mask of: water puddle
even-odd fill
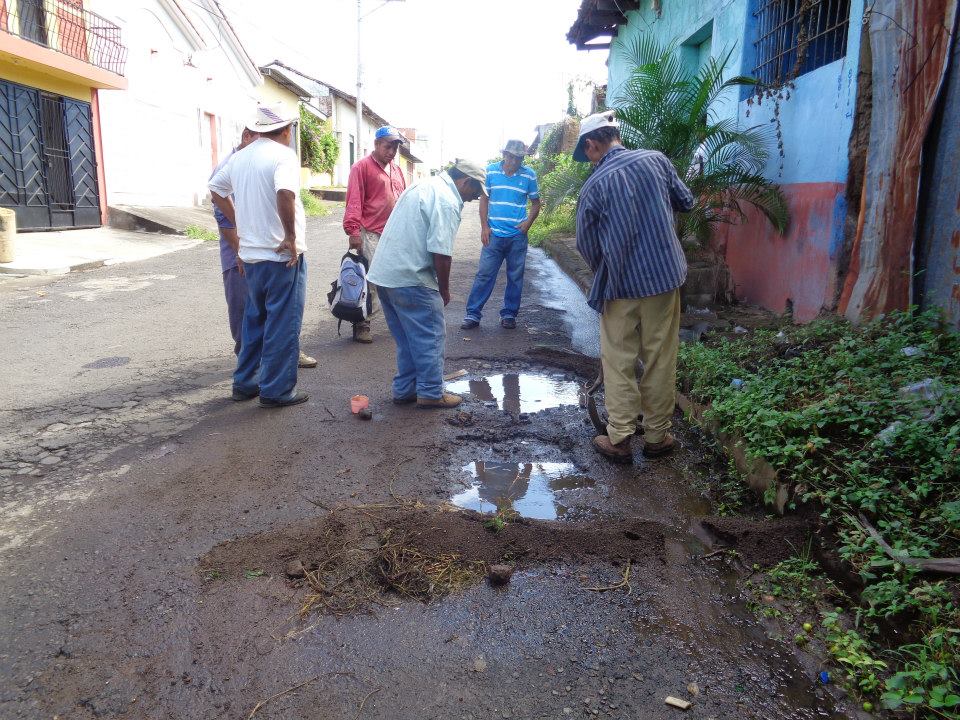
[[[471,378],[448,383],[446,387],[447,391],[459,394],[469,393],[479,400],[496,404],[501,409],[514,415],[533,412],[565,405],[577,405],[579,388],[576,382],[541,374],[527,373],[506,373],[480,378]]]
[[[577,473],[576,469],[571,463],[549,462],[525,463],[476,461],[461,468],[473,478],[470,487],[454,495],[450,500],[454,505],[484,513],[512,510],[527,518],[552,520],[563,516],[569,508],[563,501],[563,494],[583,488],[593,487],[594,480]]]

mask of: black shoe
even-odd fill
[[[515,318],[505,317],[500,320],[501,326],[506,329],[516,329],[517,325]]]
[[[396,405],[404,405],[411,404],[417,401],[417,397],[416,394],[402,397],[394,397],[391,401]]]
[[[468,318],[463,321],[459,329],[466,330],[470,330],[476,328],[480,325],[479,321]]]
[[[283,400],[271,399],[261,397],[259,401],[260,407],[269,408],[276,408],[305,403],[309,399],[309,395],[307,393],[300,391],[296,391],[292,397]]]
[[[252,393],[247,393],[233,388],[231,397],[233,401],[238,402],[248,401],[254,399],[259,395],[259,390]]]

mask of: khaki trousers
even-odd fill
[[[679,344],[680,297],[677,289],[667,293],[643,298],[606,301],[600,321],[601,338],[601,358],[604,377],[604,394],[608,417],[607,434],[612,443],[616,444],[635,434],[638,415],[643,414],[644,441],[652,443],[662,442],[670,428],[675,405],[677,356]],[[638,358],[642,361],[644,370],[638,387],[636,365]]]
[[[380,234],[362,228],[360,233],[362,244],[361,249],[364,256],[368,262],[368,266],[372,265],[373,260],[379,243]],[[369,326],[369,319],[380,312],[380,303],[377,289],[375,285],[369,282],[368,287],[371,299],[371,310],[368,319],[365,323],[357,323]]]

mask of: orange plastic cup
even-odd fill
[[[351,398],[351,409],[354,414],[358,413],[369,405],[369,398],[364,395],[356,395]]]

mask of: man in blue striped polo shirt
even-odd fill
[[[489,197],[481,197],[480,208],[482,250],[477,273],[466,307],[466,317],[460,328],[467,330],[479,327],[483,308],[493,291],[501,265],[506,260],[507,283],[500,318],[501,327],[514,329],[521,299],[525,262],[528,244],[527,233],[539,214],[541,203],[536,172],[521,164],[527,148],[520,140],[509,140],[502,152],[502,161],[488,166],[486,184]],[[528,214],[528,201],[531,207]]]
[[[631,439],[642,412],[645,457],[656,457],[672,452],[675,442],[669,431],[675,404],[677,354],[679,345],[680,287],[685,280],[687,268],[684,253],[675,230],[674,211],[690,211],[695,203],[692,193],[680,179],[670,160],[658,151],[628,150],[622,145],[613,110],[584,118],[573,157],[579,161],[590,161],[596,168],[581,190],[577,208],[577,247],[596,275],[587,302],[601,314],[601,358],[608,415],[607,434],[594,437],[594,449],[615,462],[632,463]],[[638,386],[635,369],[638,358],[645,368]]]

